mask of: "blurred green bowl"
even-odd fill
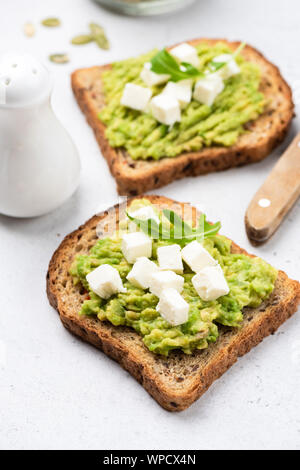
[[[166,13],[174,11],[185,8],[191,5],[195,0],[94,0],[99,4],[105,7],[118,12],[129,15],[139,16],[154,15]]]

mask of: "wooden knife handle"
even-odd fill
[[[255,195],[247,210],[245,218],[245,222],[247,234],[251,242],[255,244],[259,244],[267,241],[276,230],[285,216],[294,204],[300,195],[300,132],[288,148],[280,158],[266,180]]]

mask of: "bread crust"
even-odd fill
[[[102,90],[101,73],[112,66],[107,65],[78,70],[73,73],[71,82],[76,99],[88,122],[93,129],[97,140],[103,154],[116,181],[119,194],[133,196],[161,187],[175,180],[188,176],[196,176],[260,161],[266,157],[285,137],[294,113],[294,107],[291,89],[281,75],[279,69],[265,58],[260,52],[248,44],[241,53],[246,59],[259,65],[262,71],[261,89],[269,101],[264,113],[256,120],[246,125],[251,132],[240,136],[236,144],[228,148],[215,146],[203,149],[197,152],[185,153],[173,158],[164,158],[158,161],[152,160],[145,161],[132,159],[124,149],[111,147],[105,136],[105,125],[99,120],[98,115],[105,103]],[[213,45],[222,40],[234,51],[241,42],[232,42],[222,39],[196,39],[188,42],[193,45],[205,42]]]
[[[68,270],[76,254],[87,253],[97,239],[96,228],[99,224],[105,229],[105,225],[115,210],[120,210],[118,205],[94,217],[65,238],[54,254],[50,262],[47,277],[47,292],[50,303],[59,313],[62,323],[69,331],[95,346],[107,355],[121,364],[149,393],[162,407],[169,411],[180,411],[186,409],[208,389],[211,384],[236,362],[238,358],[249,351],[267,336],[274,333],[280,325],[295,312],[300,301],[300,284],[288,278],[284,272],[280,271],[274,291],[269,298],[257,309],[244,308],[244,319],[241,329],[220,327],[220,336],[217,342],[205,350],[189,355],[175,351],[171,353],[168,358],[151,353],[144,345],[141,338],[133,329],[125,327],[115,327],[108,322],[102,322],[95,318],[80,317],[78,313],[86,294],[80,291],[79,287],[74,286]],[[161,196],[144,196],[154,204],[180,211],[182,204]],[[233,242],[232,251],[248,254]]]

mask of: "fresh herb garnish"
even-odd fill
[[[234,59],[239,55],[241,51],[245,48],[246,44],[247,43],[244,42],[240,43],[239,47],[236,49],[232,55],[232,56]]]
[[[228,62],[227,61],[223,62],[218,62],[214,60],[212,60],[208,65],[209,69],[213,72],[215,72],[226,66]],[[246,44],[245,42],[244,42],[239,45],[239,46],[234,52],[232,55],[232,58],[234,61],[239,54],[244,48]]]
[[[199,217],[198,226],[194,228],[188,224],[179,216],[173,211],[167,209],[163,210],[163,214],[171,225],[165,224],[161,221],[159,223],[153,219],[142,220],[134,218],[128,212],[127,214],[128,218],[136,224],[142,231],[156,240],[168,240],[179,244],[183,244],[195,240],[202,241],[207,238],[215,236],[219,231],[221,227],[221,223],[211,224],[206,221],[206,216],[203,214]]]
[[[165,49],[163,49],[154,56],[151,61],[151,70],[158,74],[166,74],[170,75],[171,81],[176,82],[181,81],[179,80],[189,79],[197,77],[205,77],[205,74],[190,64],[188,63],[183,63],[179,64],[171,54]],[[227,62],[217,62],[213,60],[208,64],[208,70],[215,72],[226,66]],[[241,43],[234,53],[232,54],[232,58],[235,59],[246,45],[245,43]]]
[[[219,70],[224,67],[227,63],[228,62],[217,62],[213,60],[209,63],[208,68],[213,72],[215,72]]]
[[[198,69],[197,69],[190,64],[186,63],[179,64],[166,49],[163,49],[154,56],[151,61],[152,66],[151,69],[154,72],[158,74],[166,74],[170,75],[172,81],[176,82],[184,79],[197,77],[201,74]]]
[[[206,221],[206,216],[205,214],[201,214],[199,219],[198,226],[200,233],[199,238],[203,237],[203,239],[212,237],[216,235],[219,231],[221,228],[221,222],[217,222],[214,224],[210,224],[210,223]]]

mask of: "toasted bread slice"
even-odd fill
[[[264,112],[255,122],[248,123],[247,128],[250,132],[240,136],[236,144],[231,147],[215,147],[205,148],[195,153],[186,153],[173,158],[164,158],[158,161],[152,160],[133,160],[124,149],[111,147],[105,136],[105,125],[99,120],[98,115],[105,104],[101,80],[101,73],[112,66],[108,65],[79,70],[74,72],[72,76],[72,85],[74,93],[81,108],[94,132],[103,154],[116,181],[119,194],[134,196],[165,185],[175,180],[188,176],[195,176],[259,161],[266,157],[285,137],[294,112],[291,89],[282,77],[278,68],[262,56],[256,49],[247,45],[242,52],[245,59],[257,64],[260,68],[262,73],[261,90],[265,95],[269,103]],[[197,39],[189,42],[194,45],[204,42],[212,45],[221,40],[203,39]],[[240,43],[222,40],[234,51]]]
[[[244,308],[244,320],[241,329],[234,328],[219,327],[220,335],[216,343],[212,344],[205,350],[195,352],[191,355],[187,355],[182,352],[174,351],[167,357],[157,355],[149,351],[144,345],[142,339],[133,329],[126,327],[116,327],[109,323],[100,321],[96,318],[78,316],[79,311],[86,295],[78,286],[74,286],[68,269],[77,254],[87,254],[97,240],[96,228],[98,224],[105,234],[107,224],[115,215],[115,207],[107,211],[90,219],[87,223],[65,238],[51,260],[47,277],[47,292],[50,303],[59,313],[64,326],[73,333],[100,349],[106,354],[118,362],[135,377],[161,406],[170,411],[179,411],[187,408],[208,389],[211,384],[218,378],[243,355],[267,336],[274,333],[279,326],[295,312],[300,301],[300,284],[288,278],[284,272],[280,272],[273,293],[259,308]],[[171,207],[182,215],[182,205],[164,197],[148,196],[149,200],[163,208]],[[233,243],[232,251],[247,253]],[[116,206],[118,215],[118,210],[120,206]]]

